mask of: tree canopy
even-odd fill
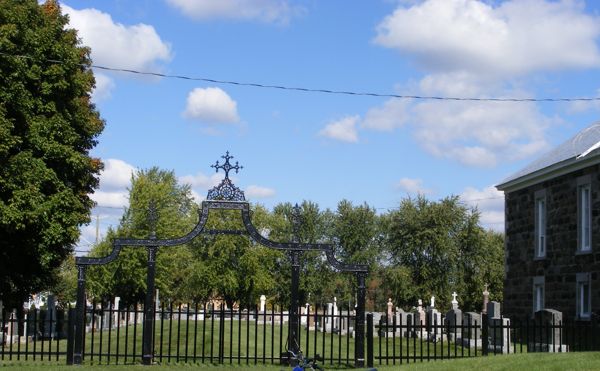
[[[269,210],[259,205],[251,205],[252,222],[262,233],[275,241],[285,242],[293,240],[309,243],[332,243],[336,248],[336,258],[345,262],[370,264],[367,307],[372,310],[384,308],[389,296],[398,305],[407,309],[416,304],[417,300],[436,296],[441,307],[449,306],[452,291],[458,291],[462,309],[479,309],[483,284],[488,283],[495,299],[501,299],[503,268],[503,239],[501,234],[484,230],[479,224],[479,212],[464,206],[456,196],[434,201],[419,197],[402,201],[398,209],[379,215],[368,204],[354,205],[346,200],[340,201],[335,211],[323,210],[315,202],[305,201],[299,205],[300,225],[293,228],[293,206],[289,203],[282,203]],[[157,286],[160,290],[162,302],[207,301],[211,299],[224,299],[230,307],[235,303],[242,308],[255,308],[261,295],[266,295],[269,304],[287,307],[290,299],[291,266],[289,258],[284,252],[267,248],[242,235],[201,234],[185,246],[161,248],[157,260]],[[186,234],[198,220],[197,209],[191,202],[188,186],[178,184],[172,172],[154,169],[137,172],[133,177],[130,192],[130,204],[119,227],[108,235],[93,251],[93,255],[107,255],[111,248],[111,239],[117,237],[147,237],[150,233],[146,210],[151,200],[159,200],[158,237],[174,237]],[[145,290],[146,254],[143,249],[130,248],[123,251],[117,261],[102,267],[90,275],[90,288],[96,298],[108,299],[118,295],[126,303],[142,301]],[[336,297],[341,306],[354,304],[356,284],[353,275],[335,272],[320,252],[303,252],[301,256],[300,302],[323,305]],[[206,229],[244,230],[239,210],[211,210]]]
[[[62,14],[56,1],[49,1],[41,5],[35,0],[7,0],[0,2],[0,48],[5,54],[0,56],[0,237],[2,244],[0,251],[0,298],[15,303],[24,300],[28,294],[48,288],[55,282],[61,263],[70,255],[79,236],[79,226],[88,222],[93,202],[89,196],[98,184],[98,174],[102,167],[101,161],[89,155],[105,125],[89,98],[95,83],[91,69],[90,50],[80,44],[75,30],[67,28],[68,18]]]

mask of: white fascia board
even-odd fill
[[[600,153],[597,153],[592,156],[589,155],[581,158],[579,160],[575,157],[565,160],[534,172],[504,183],[496,185],[497,189],[505,192],[505,194],[525,188],[542,182],[551,179],[600,163]]]

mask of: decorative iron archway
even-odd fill
[[[217,171],[222,170],[226,173],[221,183],[208,192],[207,198],[201,205],[199,221],[189,234],[171,239],[157,239],[154,231],[147,239],[114,239],[113,249],[109,255],[100,258],[88,257],[77,257],[78,280],[75,329],[75,342],[72,356],[73,364],[81,364],[83,360],[83,347],[85,332],[85,290],[86,268],[92,265],[103,265],[115,260],[123,247],[143,247],[147,249],[147,283],[143,322],[142,359],[144,365],[151,365],[154,357],[152,343],[155,317],[153,315],[155,282],[155,268],[156,254],[159,248],[185,244],[202,233],[215,235],[222,234],[246,235],[257,243],[266,247],[288,252],[292,267],[290,314],[288,340],[292,351],[298,352],[299,304],[298,291],[299,287],[300,267],[299,258],[304,251],[320,251],[325,253],[328,263],[338,271],[355,273],[357,280],[357,305],[355,321],[355,347],[354,362],[356,367],[364,367],[365,307],[365,282],[368,271],[367,265],[342,263],[334,257],[334,244],[300,243],[296,238],[291,242],[276,242],[262,236],[251,221],[250,204],[245,199],[244,193],[230,181],[229,172],[233,170],[237,173],[242,167],[236,162],[234,166],[229,162],[233,157],[227,152],[222,158],[226,161],[220,165],[218,160],[212,167]],[[223,210],[240,210],[244,228],[243,230],[214,229],[205,229],[209,214],[212,209]],[[156,205],[150,205],[149,216],[156,222]]]

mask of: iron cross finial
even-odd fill
[[[300,229],[302,222],[302,211],[300,206],[296,203],[294,207],[292,207],[292,213],[291,215],[292,219],[293,239],[297,242],[299,241]]]
[[[158,213],[157,206],[155,200],[151,200],[148,207],[148,211],[147,220],[149,224],[150,228],[150,238],[155,238],[156,236],[156,226],[158,219]]]
[[[229,180],[229,172],[234,169],[237,174],[239,170],[243,169],[243,166],[239,165],[237,161],[236,160],[235,165],[231,165],[229,161],[229,160],[234,158],[234,156],[230,156],[228,151],[226,151],[226,156],[221,156],[224,160],[225,158],[225,163],[221,165],[220,165],[218,160],[214,165],[210,166],[214,168],[217,173],[219,169],[222,169],[225,173],[225,178]]]

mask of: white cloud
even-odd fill
[[[424,195],[430,194],[433,192],[429,189],[424,188],[422,180],[417,178],[401,178],[396,185],[396,188],[409,194],[410,195],[415,195],[419,194]]]
[[[432,71],[471,71],[480,75],[495,74],[505,76],[513,76],[536,71],[596,67],[600,66],[600,54],[596,41],[600,33],[599,17],[585,13],[585,4],[580,1],[509,0],[495,6],[486,1],[462,0],[426,0],[415,4],[401,5],[378,25],[375,42],[383,46],[397,49],[405,55],[412,55],[417,62]]]
[[[360,118],[357,114],[354,116],[348,116],[336,121],[332,122],[328,124],[320,131],[318,135],[345,142],[354,143],[358,142],[358,136],[356,126]]]
[[[244,192],[247,197],[250,198],[266,198],[273,197],[276,193],[274,189],[259,186],[255,185],[249,185]]]
[[[435,156],[455,160],[469,166],[492,167],[501,161],[514,161],[529,157],[546,149],[548,144],[545,138],[545,129],[552,120],[541,113],[534,103],[496,102],[481,102],[423,101],[413,107],[414,115],[412,122],[416,139],[425,150]]]
[[[302,8],[290,5],[290,1],[285,0],[182,0],[166,0],[169,4],[178,9],[185,15],[198,20],[205,20],[215,18],[235,19],[244,20],[259,20],[264,22],[286,24],[295,15],[301,12]]]
[[[129,201],[128,197],[128,193],[126,190],[122,191],[105,191],[97,190],[90,196],[92,199],[100,207],[122,208],[127,206]]]
[[[185,111],[183,113],[184,117],[207,123],[235,123],[239,122],[239,118],[237,110],[237,104],[226,92],[219,88],[215,87],[207,88],[196,88],[188,94]]]
[[[481,190],[471,187],[466,188],[460,196],[460,198],[466,205],[477,208],[481,214],[481,224],[485,227],[499,231],[504,231],[504,193],[499,191],[492,185]]]
[[[101,73],[95,72],[94,75],[96,81],[96,85],[92,93],[92,100],[96,103],[110,98],[113,89],[114,89],[115,85],[114,81],[106,75]]]
[[[121,208],[128,205],[128,193],[127,189],[130,185],[132,176],[136,171],[135,167],[119,159],[106,159],[104,162],[104,169],[100,174],[100,184],[99,189],[89,196],[96,202],[98,206],[115,207]]]
[[[154,69],[159,61],[167,62],[171,59],[170,45],[160,38],[153,26],[141,23],[136,25],[127,26],[114,21],[111,15],[92,8],[78,10],[62,4],[62,10],[70,17],[69,26],[78,30],[78,35],[82,40],[84,45],[91,47],[93,63],[100,65],[131,69]]]
[[[224,177],[223,173],[214,173],[209,176],[201,172],[200,172],[195,175],[189,175],[183,176],[179,178],[179,182],[183,184],[189,184],[193,188],[201,188],[207,190],[218,185]]]
[[[593,101],[578,101],[570,102],[567,107],[567,112],[573,114],[581,113],[592,110],[596,111],[600,111],[600,100],[595,100]],[[596,97],[600,96],[600,89],[596,89]]]
[[[104,160],[104,168],[100,175],[100,189],[104,190],[125,189],[130,185],[132,176],[137,170],[134,166],[118,159],[108,159]]]
[[[391,131],[405,124],[409,118],[409,114],[408,110],[411,102],[407,100],[399,99],[390,99],[382,105],[383,106],[371,108],[366,114],[361,123],[361,128],[371,129],[381,131]]]

